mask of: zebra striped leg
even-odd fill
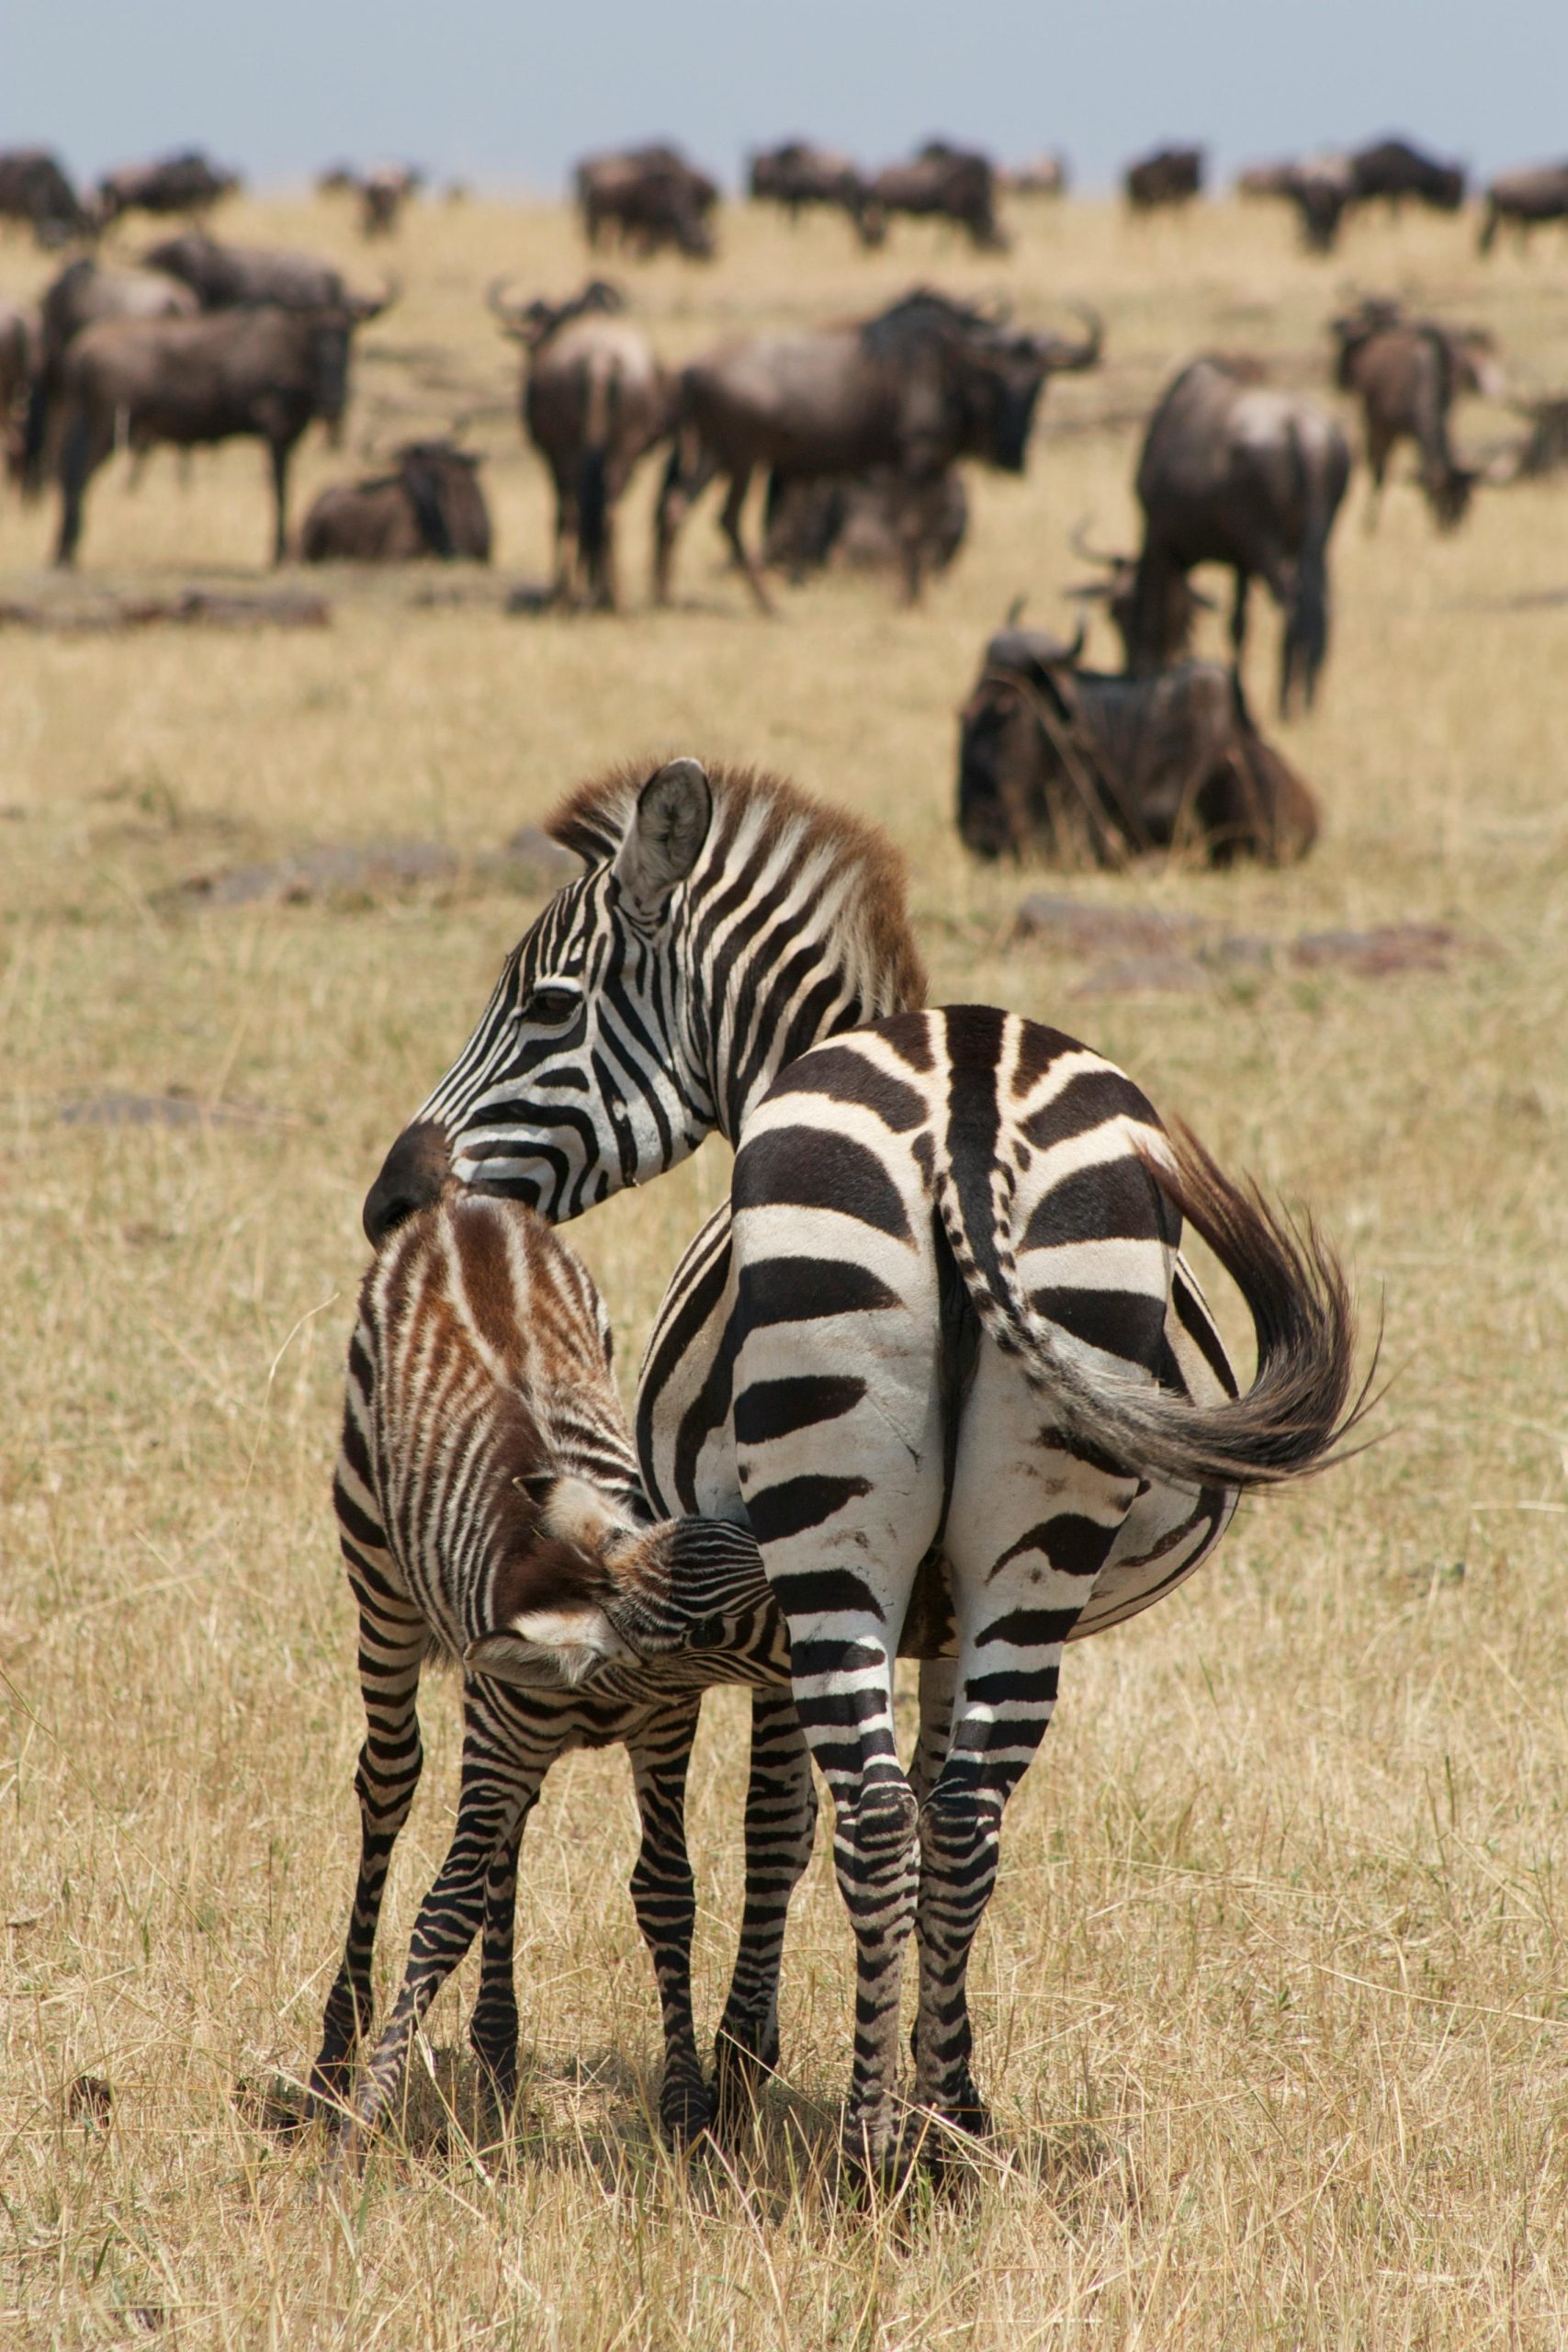
[[[479,1986],[469,2028],[469,2043],[499,2106],[505,2110],[514,2102],[517,2088],[519,2025],[514,1980],[515,1902],[522,1837],[537,1794],[536,1785],[527,1795],[513,1833],[498,1848],[485,1882]]]
[[[809,1861],[818,1814],[809,1750],[790,1693],[758,1689],[752,1698],[750,1768],[745,1813],[745,1899],[734,1972],[715,2045],[717,2125],[721,2133],[733,2131],[750,2116],[760,2076],[776,2068],[779,2055],[778,1991],[787,1913],[793,1892]]]
[[[309,2102],[318,2114],[340,2114],[350,2086],[355,2053],[373,2018],[372,1963],[376,1933],[393,1846],[412,1806],[423,1762],[415,1701],[429,1634],[424,1618],[344,1544],[360,1614],[358,1665],[367,1730],[359,1756],[355,1782],[361,1815],[361,1855],[344,1959],[325,2006],[321,2046],[310,2079]]]
[[[629,1886],[637,1923],[652,1958],[662,2013],[666,2057],[660,2102],[660,2125],[666,2139],[676,2146],[700,2135],[712,2121],[713,2105],[696,2047],[693,2013],[691,1952],[695,1914],[694,1886],[684,1829],[684,1796],[692,1747],[698,1721],[698,1701],[662,1714],[652,1727],[659,1744],[651,1746],[647,1734],[627,1740],[643,1835]]]
[[[515,1840],[519,1819],[533,1801],[550,1758],[525,1766],[498,1741],[486,1712],[467,1705],[461,1784],[455,1833],[445,1861],[417,1915],[402,1983],[355,2103],[355,2139],[372,2132],[401,2090],[412,2039],[435,1996],[468,1951],[482,1922],[492,1864]]]

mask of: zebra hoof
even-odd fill
[[[470,2045],[483,2088],[502,2114],[509,2113],[516,2102],[519,2085],[518,2048],[514,2039],[509,2045],[488,2045],[470,2033]]]
[[[675,2149],[689,2146],[712,2130],[716,2115],[716,2102],[712,2093],[701,2081],[665,2082],[660,2098],[660,2122],[661,2133],[667,2144]]]

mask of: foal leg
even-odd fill
[[[750,2113],[761,2076],[776,2069],[779,2053],[778,1993],[786,1917],[791,1896],[811,1857],[818,1811],[809,1751],[790,1692],[761,1689],[753,1692],[750,1768],[745,1814],[745,1898],[734,1972],[715,2045],[717,2120],[721,2132],[734,2129]]]
[[[529,1791],[513,1833],[498,1849],[485,1880],[479,1984],[469,2029],[469,2043],[499,2106],[504,2110],[514,2102],[517,2088],[519,2023],[514,1978],[515,1902],[521,1843],[526,1821],[538,1794],[536,1784]]]
[[[693,2018],[691,1953],[695,1914],[694,1885],[686,1841],[683,1812],[687,1772],[700,1710],[696,1700],[672,1708],[627,1741],[643,1836],[629,1885],[637,1922],[652,1958],[662,2013],[666,2057],[660,2102],[660,2128],[670,2143],[679,2145],[700,2135],[712,2121],[713,2105],[697,2052]]]
[[[378,1575],[371,1584],[369,1562],[349,1556],[349,1573],[360,1608],[359,1673],[367,1728],[355,1780],[361,1817],[361,1856],[343,1962],[325,2005],[321,2047],[310,2077],[309,2097],[311,2108],[321,2113],[339,2111],[349,2086],[355,2047],[369,2030],[373,2013],[372,1963],[376,1933],[393,1846],[412,1806],[423,1762],[415,1701],[429,1634],[423,1616]]]

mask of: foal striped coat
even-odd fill
[[[684,1523],[651,1526],[611,1369],[611,1338],[603,1305],[583,1266],[538,1216],[514,1204],[462,1195],[412,1216],[387,1241],[364,1282],[351,1349],[335,1499],[341,1543],[359,1616],[359,1669],[368,1727],[356,1778],[362,1821],[361,1860],[342,1969],[329,1998],[311,2088],[319,2103],[341,2111],[350,2097],[354,2048],[370,2026],[373,1943],[390,1854],[421,1775],[416,1690],[427,1657],[463,1668],[464,1739],[459,1811],[448,1857],[419,1911],[407,1971],[353,2111],[360,2129],[371,2127],[400,2086],[412,2038],[431,2000],[484,1923],[481,1982],[470,2033],[475,2051],[504,2099],[515,2089],[518,2023],[512,1973],[513,1912],[521,1831],[551,1763],[570,1747],[624,1743],[630,1753],[643,1835],[630,1891],[658,1977],[667,2047],[660,2119],[671,2137],[703,2128],[712,2112],[693,2034],[690,1964],[694,1897],[682,1821],[684,1789],[701,1690],[716,1681],[787,1682],[788,1642],[750,1537],[733,1527]],[[786,1860],[797,1876],[810,1851],[808,1818]],[[751,1962],[776,1981],[777,1951],[765,1948]]]
[[[575,794],[553,828],[589,863],[518,945],[470,1042],[390,1152],[365,1208],[373,1236],[450,1184],[523,1197],[555,1220],[671,1164],[716,1127],[738,1148],[730,1200],[699,1234],[672,1280],[644,1363],[636,1428],[644,1477],[660,1508],[747,1521],[788,1620],[800,1724],[835,1799],[835,1858],[858,1949],[855,2057],[845,2131],[848,2154],[880,2173],[902,2161],[896,2070],[898,1966],[912,1928],[920,1955],[914,2098],[928,2118],[974,2130],[987,2120],[971,2077],[964,1978],[973,1935],[995,1879],[1000,1812],[1050,1720],[1063,1643],[1144,1608],[1195,1568],[1223,1533],[1240,1489],[1308,1470],[1330,1450],[1345,1410],[1353,1328],[1339,1267],[1311,1229],[1299,1237],[1190,1142],[1169,1136],[1132,1081],[1079,1043],[987,1007],[919,1012],[923,986],[886,845],[774,779],[708,774],[683,759],[641,781],[623,773]],[[1253,1309],[1259,1366],[1243,1396],[1179,1243],[1184,1216],[1213,1243]],[[893,1749],[891,1663],[899,1645],[924,1654],[921,1738],[908,1775]],[[759,1879],[789,1815],[776,1808],[748,1846]],[[761,2021],[731,2007],[726,2026],[753,2049]]]

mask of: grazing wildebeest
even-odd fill
[[[1311,847],[1318,829],[1316,804],[1305,783],[1261,737],[1247,707],[1236,671],[1209,662],[1186,662],[1146,677],[1111,676],[1079,667],[1084,631],[1070,645],[1045,632],[1009,627],[991,639],[960,722],[958,824],[964,842],[979,856],[1120,865],[1134,854],[1193,846],[1213,865],[1249,854],[1272,864],[1294,863]]]
[[[1206,158],[1202,147],[1172,145],[1160,148],[1127,165],[1123,178],[1124,194],[1129,206],[1137,212],[1183,205],[1201,195]]]
[[[310,254],[289,250],[227,244],[200,232],[189,232],[164,240],[142,255],[143,267],[160,271],[190,288],[203,310],[210,311],[270,304],[288,309],[316,310],[348,304],[353,300],[342,272],[333,265]],[[382,292],[391,300],[391,281]]]
[[[1237,175],[1236,189],[1242,196],[1280,198],[1291,203],[1296,210],[1303,245],[1311,252],[1326,254],[1335,248],[1345,215],[1354,200],[1353,176],[1348,157],[1335,153],[1325,153],[1299,160],[1251,167]]]
[[[91,476],[121,441],[138,453],[163,442],[188,447],[239,436],[263,439],[268,447],[275,499],[274,562],[284,560],[288,470],[293,449],[313,416],[338,424],[345,404],[350,348],[355,330],[385,305],[362,303],[306,311],[265,306],[169,321],[109,320],[84,329],[70,346],[64,361],[59,463],[62,506],[56,561],[73,563],[80,537],[84,494]]]
[[[603,281],[595,280],[566,302],[508,306],[500,282],[490,288],[488,302],[508,334],[523,344],[526,354],[520,400],[522,427],[550,469],[556,495],[556,595],[566,605],[583,595],[599,609],[613,610],[618,602],[614,538],[615,507],[638,461],[669,428],[670,387],[643,334],[619,316],[625,297]]]
[[[1019,197],[1056,198],[1064,196],[1069,187],[1070,173],[1067,158],[1059,151],[1045,153],[1024,164],[1000,171],[997,175],[998,184],[1004,192]]]
[[[1568,162],[1526,168],[1497,175],[1486,189],[1478,248],[1483,255],[1491,251],[1501,226],[1510,225],[1516,232],[1516,244],[1522,250],[1533,227],[1555,221],[1568,224]]]
[[[39,247],[49,248],[91,233],[95,223],[56,156],[48,150],[36,148],[0,151],[0,220],[12,220],[28,224]]]
[[[401,562],[424,558],[491,561],[491,524],[477,474],[479,456],[440,440],[411,442],[397,449],[395,472],[325,489],[309,509],[299,533],[299,553],[306,561]]]
[[[1150,420],[1138,467],[1135,485],[1145,517],[1145,542],[1137,560],[1117,558],[1108,593],[1111,615],[1122,637],[1128,671],[1136,676],[1162,667],[1184,651],[1196,602],[1185,575],[1201,562],[1224,563],[1235,573],[1230,635],[1238,663],[1244,648],[1249,581],[1260,575],[1285,615],[1280,691],[1280,712],[1287,712],[1297,694],[1310,706],[1328,640],[1327,541],[1349,477],[1349,448],[1338,424],[1309,399],[1266,386],[1257,364],[1210,355],[1192,361],[1168,388]]]
[[[967,531],[968,502],[961,474],[951,468],[930,492],[910,490],[903,475],[885,467],[848,478],[794,479],[777,470],[770,474],[765,507],[762,562],[798,583],[808,571],[834,564],[854,570],[895,570],[904,561],[904,509],[913,494],[921,577],[945,571],[954,559]]]
[[[694,500],[718,473],[728,482],[720,525],[761,610],[773,609],[767,588],[740,533],[740,519],[752,474],[761,468],[797,477],[855,475],[874,466],[893,468],[907,487],[900,517],[905,592],[911,600],[919,594],[927,529],[920,509],[940,498],[942,479],[956,459],[971,456],[1003,471],[1022,472],[1036,401],[1049,373],[1095,366],[1102,341],[1097,318],[1080,340],[1021,333],[929,289],[917,289],[874,320],[809,333],[756,337],[722,346],[682,371],[676,397],[676,443],[661,492],[656,518],[655,594],[665,602],[676,533]]]
[[[242,184],[239,175],[219,168],[200,150],[188,150],[141,164],[122,166],[101,178],[96,192],[96,208],[99,220],[105,227],[134,209],[156,215],[207,213],[220,198],[237,192]]]
[[[795,223],[803,210],[813,208],[840,210],[847,215],[863,243],[874,242],[868,182],[850,158],[803,141],[789,141],[773,149],[756,153],[750,158],[748,186],[752,200],[777,203]]]
[[[996,175],[988,157],[978,152],[963,150],[938,139],[929,141],[911,161],[886,167],[874,176],[869,185],[863,233],[867,242],[881,243],[890,214],[944,219],[964,229],[977,250],[1004,251],[1009,242],[998,224],[995,209]]]
[[[30,492],[40,489],[55,460],[53,424],[57,417],[66,353],[75,337],[87,326],[111,318],[152,320],[196,317],[201,306],[190,288],[153,269],[107,269],[87,255],[69,263],[46,289],[40,303],[39,334],[25,435],[24,482]]]
[[[1373,300],[1330,322],[1337,345],[1336,382],[1359,398],[1363,412],[1367,461],[1371,481],[1367,514],[1368,529],[1375,527],[1391,452],[1404,438],[1414,441],[1419,452],[1421,486],[1438,528],[1452,529],[1461,521],[1481,472],[1457,462],[1449,435],[1450,414],[1454,399],[1463,391],[1500,394],[1503,383],[1493,355],[1493,338],[1483,330],[1456,330],[1426,319],[1404,317],[1397,305]]]
[[[645,258],[669,247],[695,259],[712,259],[715,250],[710,217],[718,198],[717,186],[671,145],[659,143],[628,152],[585,158],[575,169],[574,187],[589,246],[594,250],[611,234],[626,249]]]
[[[1465,167],[1425,154],[1405,139],[1394,135],[1355,151],[1348,156],[1355,197],[1359,202],[1386,200],[1395,211],[1406,198],[1442,211],[1457,211],[1463,203],[1466,186]]]
[[[38,316],[0,298],[0,451],[7,479],[20,485],[25,479],[28,417],[39,333]]]

